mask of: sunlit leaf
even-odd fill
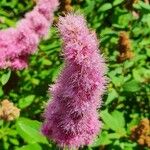
[[[18,133],[24,140],[25,141],[28,143],[37,143],[35,142],[43,143],[47,143],[47,142],[46,138],[42,135],[40,130],[41,124],[41,123],[35,120],[31,120],[26,118],[20,118],[17,122],[17,129]]]

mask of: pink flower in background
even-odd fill
[[[104,60],[100,54],[99,55],[98,42],[95,33],[90,31],[87,27],[85,19],[82,15],[73,14],[69,14],[65,17],[60,17],[58,25],[59,30],[62,38],[64,42],[63,45],[63,49],[65,62],[65,66],[58,80],[55,85],[51,87],[52,99],[49,103],[45,111],[44,116],[45,120],[43,124],[42,129],[43,134],[49,138],[54,140],[60,147],[77,148],[81,146],[87,145],[92,143],[96,136],[99,132],[101,127],[101,123],[98,118],[97,110],[101,104],[101,97],[104,92],[106,83],[106,79],[105,75],[106,69],[106,65]]]
[[[40,38],[47,34],[49,29],[50,23],[49,25],[49,21],[45,18],[45,15],[43,18],[43,14],[41,14],[37,11],[33,11],[27,14],[26,15],[27,22],[23,23],[26,24],[27,24],[29,29],[33,32],[35,32]]]
[[[37,4],[33,10],[25,15],[25,18],[18,22],[16,28],[11,28],[3,30],[0,31],[0,69],[10,68],[13,69],[23,69],[28,66],[27,65],[27,61],[29,56],[36,51],[38,45],[40,41],[48,32],[53,20],[54,11],[57,9],[58,4],[58,0],[38,0]]]
[[[26,67],[27,67],[28,55],[23,55],[21,56],[20,56],[12,60],[11,61],[11,68],[14,69],[19,69],[20,70]]]

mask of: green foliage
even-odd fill
[[[41,123],[37,121],[31,120],[24,118],[19,118],[19,121],[18,119],[16,126],[17,124],[17,131],[22,138],[28,143],[35,143],[37,142],[46,144],[48,143],[46,139],[41,135],[40,130]]]
[[[81,0],[80,4],[77,0],[73,0],[72,4],[75,10],[80,10],[86,17],[88,21],[88,25],[95,30],[100,41],[101,50],[107,60],[108,68],[108,73],[107,73],[109,80],[107,91],[103,99],[104,103],[100,111],[100,117],[103,123],[102,129],[94,143],[82,149],[89,150],[97,150],[101,148],[108,150],[134,150],[149,149],[146,147],[140,147],[137,143],[130,140],[131,130],[143,118],[149,118],[150,102],[150,18],[150,5],[141,0],[134,4],[132,10],[128,10],[125,6],[126,0]],[[55,27],[53,27],[50,32],[46,40],[43,40],[38,47],[38,52],[34,55],[30,57],[29,66],[27,69],[20,71],[0,70],[0,100],[8,99],[21,109],[21,114],[19,119],[10,123],[0,120],[0,150],[54,150],[58,149],[52,141],[48,142],[46,138],[41,135],[40,128],[42,120],[42,115],[46,101],[50,98],[47,93],[49,85],[55,82],[63,65],[61,54],[61,43]],[[0,30],[11,26],[15,26],[16,22],[28,11],[32,9],[34,4],[32,0],[0,0],[0,19],[2,23],[0,23]],[[117,62],[117,58],[119,54],[118,47],[119,32],[124,31],[129,34],[131,40],[132,52],[134,53],[134,57],[121,63]]]

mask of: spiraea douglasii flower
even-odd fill
[[[36,51],[38,45],[40,40],[48,33],[49,28],[51,25],[53,21],[53,16],[56,9],[58,5],[58,0],[37,0],[37,4],[33,10],[25,15],[24,19],[21,20],[17,23],[16,28],[11,28],[3,30],[0,31],[0,68],[3,69],[7,68],[16,69],[22,69],[26,67],[27,65],[28,56]]]
[[[82,15],[73,14],[69,14],[64,17],[60,17],[59,21],[58,26],[63,43],[63,50],[65,62],[64,68],[60,76],[55,85],[50,88],[52,95],[52,101],[50,101],[45,111],[44,116],[45,120],[43,124],[42,129],[43,134],[49,138],[53,139],[60,147],[77,148],[81,146],[87,145],[91,143],[99,132],[101,127],[101,123],[99,119],[97,110],[101,104],[101,97],[105,89],[106,81],[105,73],[106,71],[106,65],[103,57],[99,53],[98,45],[98,41],[95,33],[87,28],[86,21]]]

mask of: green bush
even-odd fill
[[[139,124],[140,121],[145,118],[150,118],[149,110],[150,112],[150,5],[141,0],[134,4],[130,3],[125,0],[73,0],[72,5],[75,10],[78,10],[86,16],[89,26],[95,30],[100,40],[100,48],[107,60],[108,68],[108,74],[109,82],[107,90],[103,98],[104,103],[99,112],[103,123],[103,129],[93,144],[82,149],[89,150],[96,150],[100,149],[113,150],[135,150],[148,149],[148,145],[141,145],[136,141],[131,141],[132,128]],[[8,99],[14,103],[21,111],[20,117],[16,121],[8,122],[0,121],[0,150],[54,150],[58,149],[55,144],[43,137],[40,132],[40,127],[42,120],[42,114],[46,103],[49,98],[49,96],[47,92],[49,85],[54,83],[58,75],[63,64],[61,53],[61,42],[59,39],[56,28],[54,26],[50,31],[47,39],[42,41],[39,46],[36,54],[30,57],[28,68],[21,71],[1,70],[0,73],[0,100]],[[16,21],[23,17],[26,12],[32,9],[34,4],[32,0],[0,0],[0,20],[3,20],[0,24],[0,30],[15,25]],[[119,47],[119,36],[122,31],[129,35],[129,42],[133,56],[120,62],[116,59],[121,55]],[[55,15],[62,14],[59,10]]]

